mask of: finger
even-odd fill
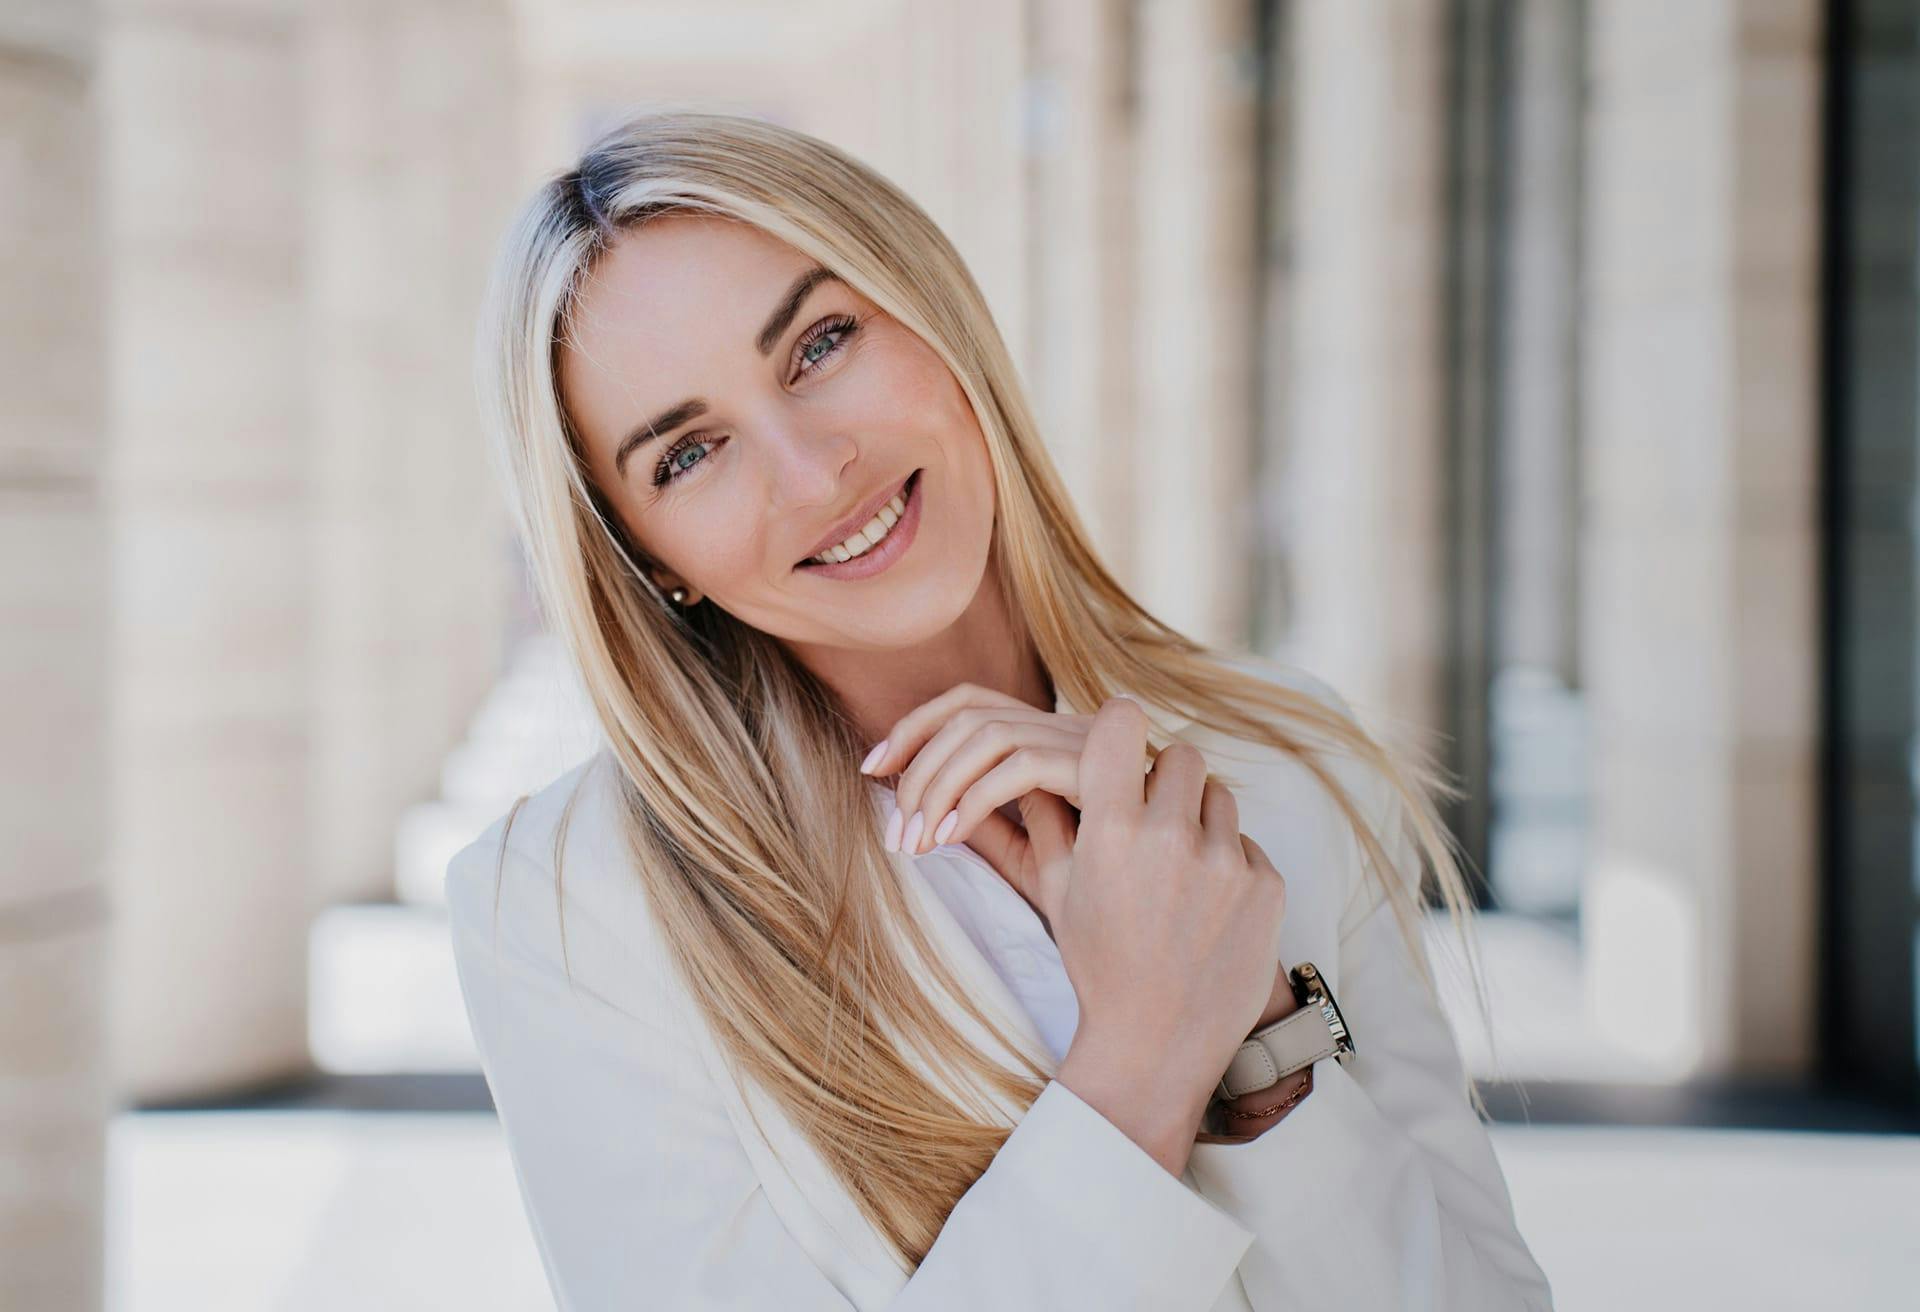
[[[1269,871],[1279,876],[1279,872],[1258,842],[1242,832],[1238,837],[1250,867]]]
[[[947,759],[926,782],[917,799],[900,804],[913,806],[923,817],[923,851],[951,838],[935,838],[939,826],[957,809],[958,800],[988,774],[1026,751],[1048,751],[1071,755],[1074,763],[1068,776],[1070,783],[1077,780],[1077,760],[1085,734],[1057,724],[994,720],[979,727],[947,755]],[[994,806],[1013,800],[1038,783],[1028,783],[1002,795]],[[896,798],[903,796],[907,786],[904,778],[896,790]],[[910,769],[919,770],[921,760],[917,756]]]
[[[1147,807],[1151,811],[1163,811],[1198,823],[1202,796],[1207,777],[1207,762],[1198,749],[1185,742],[1175,742],[1160,751],[1154,759],[1152,771],[1146,778]]]
[[[1023,886],[1023,874],[1030,866],[1030,840],[1026,830],[1004,816],[996,813],[979,826],[969,845],[992,865],[1006,881],[1031,902],[1035,892]]]
[[[1242,833],[1239,839],[1250,870],[1269,874],[1276,883],[1283,914],[1285,909],[1288,890],[1285,877],[1279,872],[1263,849],[1254,839]]]
[[[1057,794],[1044,790],[1036,790],[1021,797],[1019,805],[1027,837],[1032,844],[1034,860],[1042,867],[1070,861],[1075,835],[1075,825],[1068,804]]]
[[[1026,704],[1011,696],[973,683],[962,682],[919,704],[895,722],[861,765],[863,772],[878,777],[896,773],[902,764],[910,759],[956,711],[971,706],[999,706],[1009,709]]]
[[[862,762],[862,771],[876,778],[898,772],[957,711],[967,707],[995,707],[1011,711],[1037,709],[1013,696],[975,684],[963,682],[920,704],[896,721],[876,748],[880,754]]]
[[[952,831],[940,838],[938,828],[946,823],[945,817],[934,824],[935,842],[965,842],[984,816],[1036,789],[1046,790],[1073,802],[1078,799],[1078,777],[1081,739],[1077,739],[1070,747],[1022,747],[971,783],[943,816],[954,817]],[[936,815],[936,808],[928,805],[924,814]]]
[[[1146,752],[1149,721],[1143,706],[1131,699],[1116,696],[1103,703],[1094,715],[1082,752],[1080,779],[1083,814],[1096,814],[1110,818],[1137,816],[1145,805],[1145,778],[1143,768]]]
[[[1231,789],[1216,779],[1208,778],[1204,783],[1200,806],[1200,822],[1210,844],[1233,845],[1239,834],[1239,817],[1237,799]]]
[[[1036,789],[1020,798],[1020,808],[1032,859],[1032,878],[1037,890],[1037,898],[1030,898],[1050,927],[1056,922],[1058,907],[1070,877],[1072,854],[1076,836],[1076,823],[1067,802],[1056,793]]]
[[[956,760],[971,750],[980,762],[972,777],[976,777],[1000,757],[1040,731],[1058,733],[1063,731],[1053,723],[1063,717],[1031,708],[977,707],[958,708],[902,766],[895,787],[896,798],[907,815],[919,810],[930,824],[945,811],[935,811],[926,796],[930,784]],[[954,796],[965,789],[963,784],[951,790]]]

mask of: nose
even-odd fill
[[[824,430],[789,420],[764,424],[761,445],[769,460],[768,472],[776,500],[796,507],[831,506],[846,495],[845,471],[858,455],[858,443],[850,434],[839,430]]]

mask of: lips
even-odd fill
[[[903,491],[913,475],[909,473],[899,484],[890,484],[869,498],[860,510],[839,522],[796,564],[796,568],[843,541],[872,520],[882,507]]]

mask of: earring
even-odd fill
[[[671,591],[670,596],[674,604],[681,605],[685,604],[688,594],[688,590],[683,587],[676,587]]]

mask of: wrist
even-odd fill
[[[1281,1019],[1299,1009],[1299,1002],[1294,990],[1288,969],[1283,964],[1277,968],[1275,982],[1264,1010],[1250,1031],[1249,1035]]]
[[[1093,1034],[1078,1034],[1052,1077],[1105,1117],[1173,1175],[1180,1176],[1192,1146],[1194,1131],[1203,1125],[1210,1091],[1195,1087],[1195,1080],[1179,1077],[1180,1062],[1142,1061],[1132,1048],[1102,1042]]]
[[[1313,1090],[1313,1067],[1307,1067],[1266,1089],[1226,1102],[1216,1103],[1211,1117],[1220,1133],[1229,1138],[1253,1139],[1284,1118]]]

